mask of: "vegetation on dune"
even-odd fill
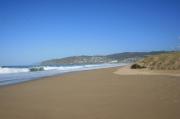
[[[180,52],[175,52],[171,53],[168,53],[162,54],[151,56],[148,57],[141,61],[137,63],[132,65],[131,68],[134,69],[142,69],[140,68],[145,67],[152,70],[180,70]]]
[[[142,66],[138,64],[133,64],[131,67],[131,69],[142,69],[147,67],[143,66]]]

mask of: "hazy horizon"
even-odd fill
[[[18,65],[38,63],[40,61],[54,58],[58,58],[77,55],[100,55],[124,52],[145,52],[149,51],[172,50],[178,47],[180,48],[180,13],[179,15],[180,7],[180,1],[176,0],[152,0],[150,1],[144,0],[89,0],[85,1],[81,0],[74,1],[68,0],[33,0],[29,1],[17,0],[0,0],[0,65]]]
[[[67,58],[71,57],[75,57],[78,56],[76,57],[85,56],[104,56],[117,54],[122,53],[136,53],[140,52],[139,53],[146,52],[150,53],[148,52],[177,52],[174,50],[158,50],[156,51],[129,51],[125,52],[127,51],[123,52],[116,52],[112,53],[100,54],[90,54],[92,55],[85,54],[73,55],[58,57],[51,57],[46,59],[42,59],[42,60],[31,63],[21,64],[14,64],[0,65],[1,66],[30,66],[37,65],[41,65],[42,62],[45,61],[57,59]]]

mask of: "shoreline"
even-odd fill
[[[114,74],[120,67],[116,67],[114,68],[109,68],[75,72],[66,73],[59,76],[48,77],[41,80],[36,80],[6,87],[0,88],[0,117],[4,119],[30,119],[34,118],[53,119],[85,119],[83,118],[92,119],[121,119],[119,118],[128,119],[179,119],[180,115],[179,113],[180,105],[180,82],[179,77],[156,75],[120,75]]]
[[[93,67],[88,67],[83,69],[69,70],[65,71],[57,70],[52,70],[52,71],[50,70],[45,72],[45,71],[29,72],[25,73],[27,74],[22,73],[18,74],[3,74],[6,75],[12,80],[7,79],[3,79],[1,82],[0,80],[0,88],[5,86],[14,85],[26,82],[37,80],[45,78],[57,76],[61,76],[61,75],[73,72],[76,72],[87,71],[99,69],[109,68],[118,67],[122,67],[128,64],[105,64],[103,65],[101,67],[101,65]],[[12,77],[14,77],[19,77],[16,79]],[[41,75],[42,74],[44,75]],[[8,76],[9,75],[11,76]]]
[[[12,84],[0,85],[0,89],[5,87],[14,86],[12,85],[17,85],[30,82],[38,80],[41,80],[49,78],[53,78],[60,77],[64,75],[67,75],[71,73],[86,72],[86,71],[99,70],[103,69],[116,68],[118,69],[126,66],[113,66],[111,67],[106,67],[100,68],[90,69],[73,71],[60,73],[49,76],[40,77],[38,78],[34,78],[27,80],[15,83]]]

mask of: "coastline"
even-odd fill
[[[57,76],[42,78],[42,80],[35,80],[14,85],[4,87],[0,89],[0,117],[4,119],[28,119],[37,118],[50,119],[48,118],[57,119],[61,118],[64,119],[82,119],[86,118],[91,119],[117,119],[121,118],[126,119],[170,119],[178,119],[180,116],[179,112],[180,106],[180,82],[179,77],[158,75],[118,75],[114,73],[121,67],[114,67],[116,68],[95,69],[95,70],[72,72],[64,74]]]
[[[90,70],[99,69],[115,67],[121,67],[126,65],[128,64],[99,64],[95,65],[91,65],[77,66],[71,66],[65,67],[61,66],[53,67],[43,66],[47,69],[43,71],[27,72],[14,73],[4,74],[0,74],[0,87],[5,86],[17,84],[31,81],[32,80],[36,80],[48,77],[59,76],[66,73],[82,71],[86,71]]]

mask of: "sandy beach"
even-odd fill
[[[124,72],[117,67],[116,68],[100,69],[88,71],[76,72],[66,74],[59,76],[50,77],[10,86],[2,87],[0,89],[0,118],[3,119],[180,119],[180,77],[176,76],[159,74],[160,75],[142,74],[138,74],[134,73],[133,75],[127,73],[126,75],[120,75],[128,72],[123,70]]]

